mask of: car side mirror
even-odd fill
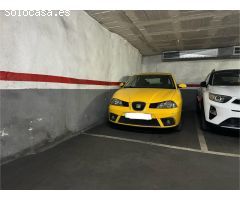
[[[125,84],[125,82],[121,82],[119,86],[122,88]]]
[[[203,87],[207,87],[206,81],[204,81],[200,83],[200,86]]]
[[[177,87],[182,88],[186,88],[188,86],[186,84],[182,83],[177,85],[179,86]]]

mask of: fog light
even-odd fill
[[[113,114],[115,113],[111,113],[110,112],[109,117],[111,121],[116,121],[116,120],[118,116],[119,115]]]
[[[164,126],[171,126],[175,124],[175,122],[174,118],[163,118],[161,119]]]
[[[217,116],[217,112],[215,107],[214,106],[210,106],[209,115],[209,119],[212,119]]]

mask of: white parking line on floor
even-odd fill
[[[208,152],[208,149],[204,135],[201,129],[200,130],[199,122],[196,115],[195,114],[195,119],[197,126],[197,132],[199,143],[200,143],[201,151],[206,152]]]
[[[97,137],[109,139],[118,140],[122,141],[131,142],[143,144],[160,147],[168,148],[172,149],[176,149],[186,151],[196,152],[201,153],[207,154],[218,155],[230,157],[236,157],[240,158],[240,155],[238,154],[225,153],[221,152],[209,151],[204,151],[197,149],[190,148],[177,146],[170,145],[158,143],[148,142],[143,141],[139,140],[123,138],[119,137],[110,136],[106,135],[103,135],[88,133],[83,132],[79,135],[83,134],[85,135]]]

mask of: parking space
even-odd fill
[[[191,112],[183,112],[183,130],[185,131],[178,132],[171,129],[157,129],[141,128],[135,127],[119,126],[108,124],[108,123],[97,126],[91,129],[86,131],[88,133],[105,135],[119,137],[130,139],[135,139],[148,142],[160,143],[164,144],[177,146],[191,148],[200,149],[197,132],[195,113]]]
[[[95,137],[88,135],[81,135],[49,150],[36,155],[23,158],[2,166],[2,188],[5,189],[239,189],[239,183],[238,179],[239,173],[239,159],[237,158],[194,152],[158,147],[142,144],[117,140]]]
[[[182,132],[176,132],[169,130],[147,129],[141,129],[122,127],[113,127],[108,124],[103,124],[95,127],[55,147],[41,153],[16,160],[8,164],[2,166],[2,188],[5,189],[239,189],[239,135],[208,132],[203,133],[209,152],[202,152],[197,129],[199,128],[196,113],[187,111],[184,115],[184,126]],[[235,154],[224,154],[226,152]]]
[[[100,135],[112,136],[117,137],[128,139],[133,139],[142,141],[146,142],[150,142],[167,145],[180,147],[189,148],[200,150],[202,148],[201,139],[199,133],[205,141],[206,146],[209,151],[214,151],[222,153],[239,154],[240,149],[239,148],[239,132],[237,131],[225,129],[213,128],[209,131],[202,131],[200,127],[199,117],[196,112],[191,111],[183,112],[183,127],[182,131],[178,132],[170,129],[153,129],[141,128],[122,126],[118,126],[106,123],[95,127],[86,131],[86,133]]]
[[[204,137],[205,137],[208,148],[210,151],[214,151],[223,152],[227,153],[240,154],[240,144],[239,131],[235,130],[221,129],[212,129],[209,131],[204,131]]]

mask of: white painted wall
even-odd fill
[[[121,37],[108,31],[83,11],[71,11],[70,17],[5,17],[3,11],[0,11],[0,71],[8,71],[12,72],[40,74],[69,77],[74,78],[117,82],[124,76],[134,74],[141,71],[141,55],[138,50]],[[0,94],[1,101],[0,104],[1,122],[0,127],[0,159],[7,159],[16,158],[17,155],[21,156],[23,152],[34,152],[38,147],[79,132],[79,131],[97,123],[102,122],[107,119],[107,109],[113,90],[108,86],[66,84],[43,82],[5,81],[0,81]],[[64,90],[66,89],[78,89],[76,90]],[[59,90],[51,90],[55,88]]]
[[[175,77],[178,83],[182,82],[185,83],[198,83],[202,81],[206,78],[207,74],[211,72],[211,70],[216,69],[229,69],[240,68],[240,61],[239,59],[235,59],[213,60],[207,60],[185,61],[163,62],[162,62],[160,54],[156,56],[151,56],[143,57],[142,66],[142,72],[167,72],[172,73]]]
[[[124,76],[136,73],[141,70],[141,55],[137,49],[120,36],[110,32],[83,11],[71,11],[71,15],[63,17],[48,16],[42,17],[16,17],[10,17],[4,16],[4,11],[0,12],[0,71],[8,71],[26,73],[31,73],[70,77],[84,79],[88,79],[108,81],[118,81]],[[54,83],[41,84],[43,83],[26,83],[25,87],[42,88],[48,88]],[[11,85],[8,81],[7,88],[15,87],[19,84],[24,88],[24,83],[13,82]],[[63,84],[61,88],[67,87],[67,84]]]

